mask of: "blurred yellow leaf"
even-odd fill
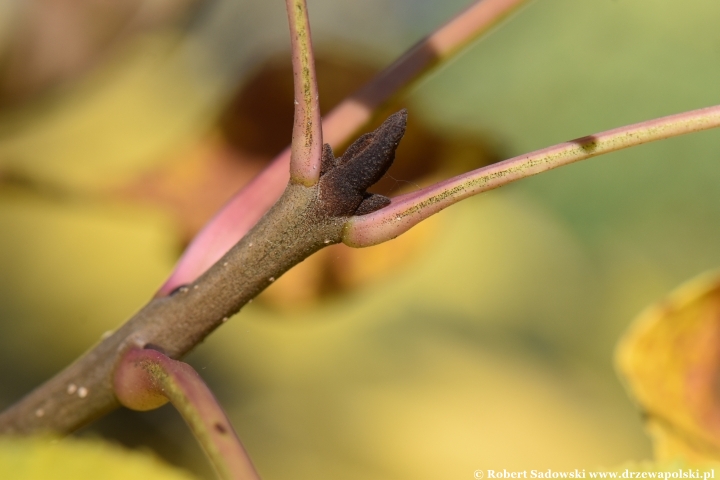
[[[660,461],[681,457],[692,463],[720,459],[720,398],[718,386],[718,377],[720,366],[720,277],[713,275],[693,280],[672,293],[668,298],[643,312],[620,343],[617,353],[617,366],[627,380],[630,391],[648,417],[648,428],[654,442],[655,456]]]
[[[19,480],[87,479],[120,480],[139,478],[158,480],[191,480],[195,478],[188,473],[164,463],[149,453],[129,450],[98,440],[65,439],[58,441],[51,441],[46,438],[20,438],[6,437],[0,439],[0,478]]]

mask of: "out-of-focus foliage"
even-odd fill
[[[300,266],[309,276],[342,271],[348,288],[315,304],[282,292],[282,278],[264,304],[256,301],[195,351],[189,359],[217,392],[264,478],[468,479],[477,468],[592,468],[650,456],[641,421],[614,375],[610,361],[614,344],[632,316],[686,278],[719,264],[720,211],[716,198],[720,136],[707,132],[610,155],[548,173],[453,207],[397,242],[361,251],[330,250]],[[171,268],[181,233],[168,209],[144,207],[113,194],[118,187],[192,156],[180,171],[184,180],[199,178],[213,120],[244,75],[287,36],[281,2],[210,1],[188,25],[150,33],[116,48],[114,55],[74,83],[0,116],[0,233],[0,406],[5,405],[71,360],[146,302]],[[710,0],[682,2],[583,0],[535,1],[505,26],[413,90],[409,129],[418,116],[444,130],[479,135],[506,156],[631,122],[718,103],[720,3]],[[450,2],[377,1],[371,4],[338,1],[310,3],[314,37],[319,46],[337,46],[339,37],[354,42],[361,57],[387,60],[420,36],[419,25],[432,26],[455,11]],[[206,468],[192,440],[177,433],[186,427],[165,410],[146,414],[115,413],[94,427],[133,445],[147,445],[199,472]]]
[[[653,438],[656,457],[661,460],[680,458],[697,463],[710,460],[720,462],[720,411],[717,386],[720,333],[720,280],[717,275],[707,275],[682,287],[658,304],[645,311],[636,321],[619,346],[617,354],[618,367],[626,378],[630,390],[647,417],[649,431]]]
[[[719,51],[720,34],[712,22],[720,12],[720,4],[711,0],[696,0],[679,5],[668,2],[638,1],[574,1],[551,0],[535,2],[496,32],[417,89],[412,97],[425,107],[429,119],[438,119],[447,128],[483,129],[518,154],[613,127],[704,106],[720,103],[720,93],[714,84],[720,75]],[[720,207],[713,197],[720,177],[718,132],[710,131],[614,153],[531,178],[512,187],[553,212],[583,243],[601,271],[595,276],[599,281],[605,271],[610,277],[595,289],[604,317],[594,319],[588,327],[602,329],[603,343],[607,346],[638,310],[683,281],[720,263],[720,251],[715,247],[720,231]],[[615,298],[600,299],[604,291]]]
[[[354,293],[305,311],[279,314],[253,303],[225,326],[227,333],[214,335],[190,360],[213,384],[261,472],[269,478],[394,478],[467,478],[477,468],[519,469],[544,468],[568,469],[618,464],[629,457],[640,458],[646,454],[642,431],[621,391],[613,389],[614,377],[573,350],[582,332],[566,329],[587,298],[578,283],[589,274],[589,264],[579,245],[553,218],[522,199],[495,193],[464,203],[424,227],[429,248],[411,264]],[[371,262],[373,249],[361,250]]]
[[[176,24],[196,1],[192,0],[130,0],[118,3],[92,0],[80,2],[61,0],[29,0],[19,1],[9,0],[0,5],[0,54],[3,58],[0,80],[0,105],[5,107],[19,104],[36,95],[52,90],[65,83],[71,82],[113,53],[115,47],[122,44],[128,39],[170,24]]]
[[[79,479],[116,480],[138,479],[167,480],[191,480],[195,477],[186,472],[168,465],[149,453],[129,450],[100,440],[79,440],[75,439],[51,440],[44,438],[24,438],[2,437],[0,441],[0,478],[16,480],[58,480]]]

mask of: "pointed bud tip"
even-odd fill
[[[404,132],[407,122],[407,116],[408,114],[407,109],[404,108],[396,112],[391,115],[384,121],[382,126],[392,126],[401,128]]]

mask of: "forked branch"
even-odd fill
[[[443,26],[419,42],[362,88],[333,109],[322,122],[324,141],[333,147],[347,142],[371,117],[374,111],[442,60],[446,59],[491,29],[529,0],[478,0]],[[194,239],[177,264],[172,274],[158,292],[156,296],[165,296],[180,286],[194,281],[247,233],[278,199],[289,180],[290,149],[286,149],[257,177],[228,202]]]
[[[0,415],[0,433],[29,433],[49,430],[61,433],[68,433],[119,406],[113,387],[114,372],[123,355],[130,349],[143,349],[149,345],[158,346],[171,358],[181,358],[283,273],[321,248],[341,241],[344,225],[359,210],[367,212],[385,204],[366,192],[367,188],[383,175],[394,158],[395,149],[404,132],[406,115],[404,111],[392,116],[374,132],[360,138],[342,157],[335,159],[327,147],[321,176],[317,184],[310,188],[297,184],[289,184],[281,198],[253,229],[212,267],[195,281],[179,288],[172,295],[154,299],[114,333],[106,338],[75,362]]]
[[[324,149],[317,183],[310,188],[299,182],[288,182],[288,154],[282,157],[231,203],[201,235],[158,296],[119,329],[66,369],[0,415],[0,432],[26,433],[45,430],[69,432],[118,406],[111,382],[115,369],[124,352],[150,344],[161,346],[170,358],[180,358],[284,272],[324,246],[342,241],[353,246],[367,246],[395,237],[428,216],[464,198],[558,166],[647,142],[720,126],[720,105],[617,129],[554,146],[459,176],[423,190],[391,200],[370,196],[365,189],[380,177],[388,167],[405,126],[405,112],[395,114],[373,133],[362,137],[337,160],[329,147]],[[358,94],[338,109],[362,107],[347,118],[339,114],[331,119],[329,130],[348,131],[339,124],[362,118],[364,94]],[[522,2],[506,0],[486,0],[477,5],[503,6],[492,18],[499,18]],[[412,67],[412,60],[427,60],[427,56],[411,54],[397,64]],[[257,221],[283,188],[285,192],[261,220]],[[376,100],[390,95],[378,87]],[[493,23],[481,23],[480,32]],[[230,245],[242,237],[240,241],[223,255]],[[258,203],[243,205],[249,199]]]

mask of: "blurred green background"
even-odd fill
[[[281,294],[249,305],[187,358],[209,382],[229,414],[264,479],[467,479],[475,469],[567,469],[610,466],[651,456],[639,414],[614,373],[612,357],[615,343],[635,314],[685,280],[720,264],[720,206],[713,193],[720,179],[720,132],[709,131],[588,160],[470,199],[438,215],[401,246],[325,254],[324,267],[342,271],[349,254],[361,266],[412,248],[409,257],[363,281],[302,301]],[[115,10],[33,0],[0,9],[0,231],[0,407],[6,406],[71,361],[144,304],[169,273],[181,249],[184,230],[174,209],[117,192],[151,172],[181,163],[217,130],[218,119],[237,91],[264,60],[288,49],[283,3],[214,0],[173,4],[158,0],[137,0]],[[497,157],[504,158],[624,124],[720,103],[720,5],[717,1],[537,0],[454,60],[417,84],[401,102],[410,107],[410,130],[416,117],[442,138],[475,138]],[[338,56],[381,67],[467,4],[463,1],[393,1],[343,2],[309,1],[315,45]],[[212,475],[185,426],[169,406],[152,413],[117,412],[78,433],[149,449],[202,476]],[[66,19],[54,29],[40,27],[57,18]],[[303,276],[284,288],[303,288]]]

